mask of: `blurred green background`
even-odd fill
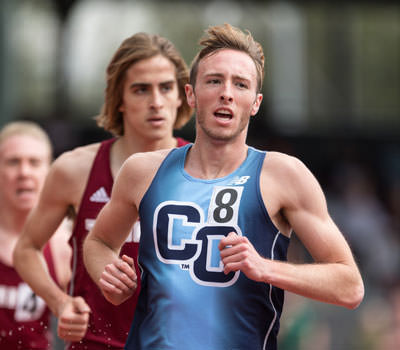
[[[248,143],[259,148],[285,152],[301,158],[317,177],[326,193],[330,212],[350,243],[358,261],[366,284],[366,299],[355,312],[301,298],[288,293],[281,322],[280,350],[400,350],[400,253],[400,5],[398,1],[263,1],[216,0],[212,1],[183,0],[179,1],[65,0],[1,0],[0,5],[0,126],[9,121],[19,119],[35,120],[45,127],[54,142],[56,156],[76,146],[102,140],[110,135],[97,127],[93,119],[102,106],[106,65],[123,39],[139,31],[159,33],[173,40],[189,65],[197,50],[199,37],[208,26],[227,22],[250,31],[263,46],[266,56],[266,75],[263,89],[264,99],[261,109],[250,125]],[[294,261],[304,261],[310,258],[293,235],[289,258]],[[194,120],[176,134],[194,141]]]

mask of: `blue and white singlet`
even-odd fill
[[[141,202],[139,210],[141,226],[139,261],[142,271],[141,290],[130,333],[125,348],[131,350],[275,350],[283,301],[283,291],[268,284],[252,281],[240,272],[224,274],[218,247],[219,240],[232,231],[247,237],[261,255],[270,259],[285,260],[289,239],[281,234],[271,221],[263,202],[260,191],[260,173],[266,153],[249,147],[246,160],[231,174],[222,178],[206,180],[191,177],[184,169],[185,158],[191,144],[171,151],[161,165]]]

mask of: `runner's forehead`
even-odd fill
[[[237,79],[245,79],[251,81],[257,79],[257,72],[255,64],[251,57],[246,53],[241,51],[229,49],[224,49],[214,52],[200,60],[197,73],[198,77],[216,76],[222,77],[231,76]]]
[[[42,140],[36,137],[29,135],[12,135],[4,140],[0,145],[0,157],[8,157],[6,158],[15,157],[27,157],[42,158],[46,158],[50,157],[51,151],[48,144]]]

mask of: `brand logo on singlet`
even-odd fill
[[[236,176],[235,176],[231,182],[230,181],[229,185],[241,185],[245,184],[250,177],[250,176],[245,175],[247,176],[240,176],[242,177]]]
[[[93,193],[89,200],[92,202],[105,203],[107,203],[110,199],[104,187],[102,187],[97,190],[97,191]]]
[[[38,319],[42,316],[46,306],[44,300],[36,295],[26,283],[20,283],[18,287],[10,286],[0,286],[0,307],[2,308],[15,310],[14,317],[15,321],[20,322],[34,321]]]
[[[177,264],[184,270],[188,270],[193,281],[201,285],[209,286],[226,287],[235,283],[239,276],[239,271],[230,273],[226,275],[223,271],[224,268],[218,247],[219,241],[233,231],[242,236],[238,223],[239,206],[243,191],[243,187],[223,186],[215,186],[209,205],[207,217],[200,206],[192,202],[165,201],[159,204],[155,211],[153,223],[153,234],[157,256],[159,260],[166,264]]]

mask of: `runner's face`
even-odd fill
[[[173,128],[177,114],[177,110],[180,106],[182,102],[179,96],[175,66],[170,60],[161,55],[158,55],[151,58],[142,60],[134,64],[127,70],[123,93],[123,102],[119,109],[124,114],[124,126],[125,134],[143,138],[152,141],[161,139],[171,137]]]
[[[216,140],[227,141],[236,139],[239,134],[245,137],[250,116],[256,115],[262,99],[262,95],[257,93],[257,74],[255,65],[252,59],[246,53],[235,50],[227,49],[223,49],[202,59],[199,63],[195,88],[189,85],[186,86],[186,90],[189,104],[196,109],[197,135],[205,135]]]
[[[50,151],[46,143],[34,137],[27,135],[14,135],[5,139],[0,145],[0,200],[9,205],[13,206],[16,210],[27,211],[31,210],[36,203],[50,165]]]

